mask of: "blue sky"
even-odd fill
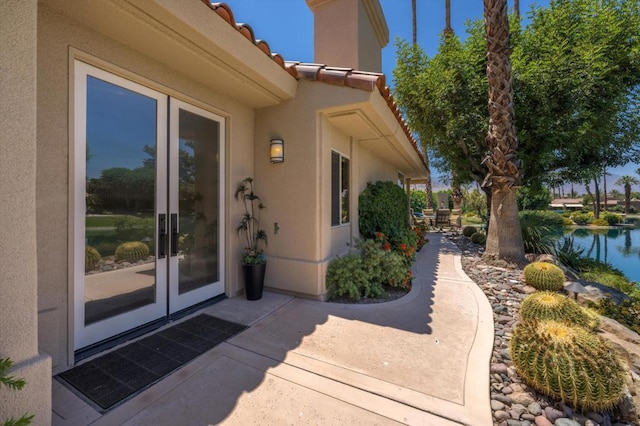
[[[245,22],[253,28],[256,38],[265,40],[273,52],[279,53],[287,60],[292,61],[313,62],[313,15],[304,0],[224,0],[232,9],[236,22]],[[411,0],[380,0],[389,29],[390,41],[389,45],[383,49],[383,71],[387,76],[388,84],[392,85],[392,71],[395,66],[395,52],[394,41],[397,37],[411,41]],[[418,42],[429,56],[437,52],[440,34],[444,27],[445,13],[445,0],[417,0],[417,14]],[[483,18],[483,0],[451,0],[451,19],[454,32],[463,37],[465,33],[465,21]],[[635,176],[635,171],[640,164],[630,164],[624,167],[610,170],[612,175],[608,180],[610,186],[621,176],[625,174]],[[520,0],[520,7],[525,26],[527,21],[527,13],[534,4],[545,8],[548,4],[548,0]],[[509,7],[513,7],[513,0],[508,0]]]

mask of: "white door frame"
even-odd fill
[[[70,224],[71,282],[73,297],[70,309],[73,320],[73,349],[78,350],[159,319],[167,318],[181,310],[224,293],[225,250],[224,207],[226,189],[225,184],[225,118],[171,97],[165,94],[98,68],[76,59],[73,63],[74,82],[73,95],[73,131],[70,174],[71,191],[70,210],[71,219]],[[170,256],[170,234],[168,240],[166,258],[160,259],[156,256],[156,271],[155,302],[85,326],[85,273],[84,268],[86,197],[86,137],[87,79],[89,75],[156,100],[156,205],[155,220],[156,254],[159,248],[158,216],[165,213],[168,235],[170,231],[170,213],[178,213],[177,183],[173,184],[174,188],[168,188],[172,179],[177,182],[178,170],[178,128],[179,108],[215,121],[219,123],[219,219],[218,223],[219,265],[219,281],[180,295],[178,293],[178,258]]]

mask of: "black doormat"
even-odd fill
[[[106,410],[139,392],[203,353],[247,328],[248,327],[220,319],[204,314],[197,316],[99,357],[58,375],[62,379],[102,409]]]

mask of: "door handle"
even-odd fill
[[[176,256],[178,253],[178,215],[174,212],[171,216],[171,256]]]
[[[162,259],[166,257],[166,237],[167,233],[166,224],[166,214],[158,214],[158,227],[159,231],[158,240],[158,259]]]

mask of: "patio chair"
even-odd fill
[[[439,227],[439,230],[442,231],[444,227],[449,227],[450,225],[449,219],[450,217],[451,211],[447,209],[445,210],[437,210],[435,217],[434,224],[435,227]]]
[[[451,231],[456,232],[458,232],[461,228],[461,209],[453,209],[455,210],[451,210],[451,214],[449,218],[449,225],[451,229]]]
[[[435,224],[433,224],[435,217],[434,209],[423,209],[422,211],[424,219],[429,221],[428,222],[429,226],[433,226]]]

